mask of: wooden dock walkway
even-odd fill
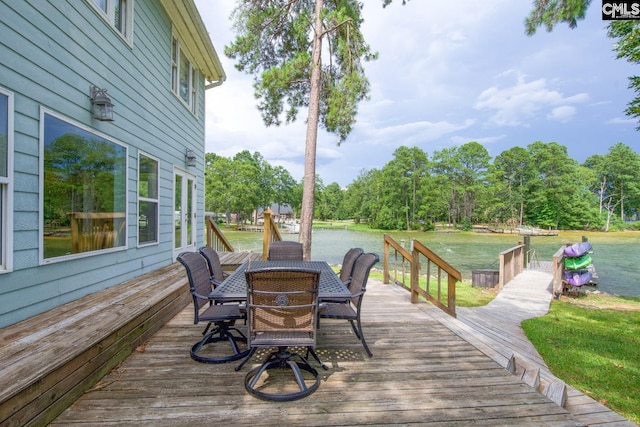
[[[529,371],[538,370],[541,381],[541,392],[546,393],[545,387],[560,382],[549,370],[543,359],[525,335],[520,325],[523,320],[543,316],[548,312],[552,296],[552,275],[548,263],[541,262],[532,269],[526,270],[507,284],[493,301],[486,306],[470,308],[457,307],[457,320],[436,311],[429,311],[432,315],[458,335],[478,348],[502,366],[506,367],[513,356],[520,376]],[[567,399],[564,407],[570,411],[578,421],[587,426],[635,426],[635,424],[574,388],[567,386]]]
[[[612,425],[619,426],[634,425],[611,411],[594,412],[592,404],[579,405],[585,398],[570,392],[570,403],[565,410],[505,369],[510,353],[516,353],[520,359],[540,362],[523,340],[513,338],[517,329],[496,324],[500,319],[488,321],[490,310],[459,309],[459,319],[454,319],[428,303],[411,304],[409,293],[396,286],[370,280],[363,311],[363,329],[375,356],[368,358],[346,321],[322,320],[317,347],[319,355],[331,369],[321,372],[323,379],[320,388],[311,396],[301,401],[279,403],[262,401],[248,395],[242,383],[248,367],[235,373],[235,363],[216,365],[201,364],[190,359],[189,349],[200,335],[203,325],[193,325],[192,307],[187,307],[147,342],[52,422],[51,426],[98,426],[134,424],[142,426],[174,426],[198,424],[257,425],[398,425],[417,424],[437,426],[498,425],[556,426]],[[543,305],[532,302],[531,316],[544,311]],[[585,412],[601,416],[600,422],[586,422]],[[495,304],[508,304],[509,284],[502,298]]]

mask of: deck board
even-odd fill
[[[574,426],[579,424],[570,414],[508,372],[499,364],[428,314],[433,308],[427,304],[413,305],[409,303],[409,293],[396,287],[370,281],[363,318],[366,337],[374,353],[369,359],[346,321],[322,319],[317,348],[320,356],[331,369],[321,372],[323,379],[319,390],[303,401],[279,403],[259,401],[245,392],[243,382],[248,366],[238,373],[234,371],[236,364],[210,365],[198,363],[190,359],[188,350],[200,334],[201,326],[192,324],[191,308],[187,308],[174,318],[148,342],[57,418],[51,425],[120,425],[130,423],[146,426],[181,425],[200,423],[251,425],[277,424],[282,425],[391,425],[415,423],[434,425],[539,425]],[[250,364],[257,364],[260,358],[255,356]]]

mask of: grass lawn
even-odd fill
[[[638,354],[640,347],[640,298],[624,298],[592,294],[572,298],[563,297],[559,300],[552,302],[549,313],[542,317],[523,321],[522,326],[527,336],[536,348],[553,374],[570,385],[636,423],[640,423],[640,360]]]

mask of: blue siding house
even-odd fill
[[[0,0],[0,328],[170,264],[178,253],[204,244],[204,167],[205,91],[224,83],[225,74],[193,0],[66,0],[34,1]]]

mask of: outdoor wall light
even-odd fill
[[[185,160],[186,166],[196,166],[196,156],[193,150],[189,149],[186,149]]]
[[[97,87],[92,85],[90,88],[90,97],[93,108],[92,112],[93,118],[102,121],[113,121],[113,104],[110,98],[106,95],[107,89],[101,89]]]

